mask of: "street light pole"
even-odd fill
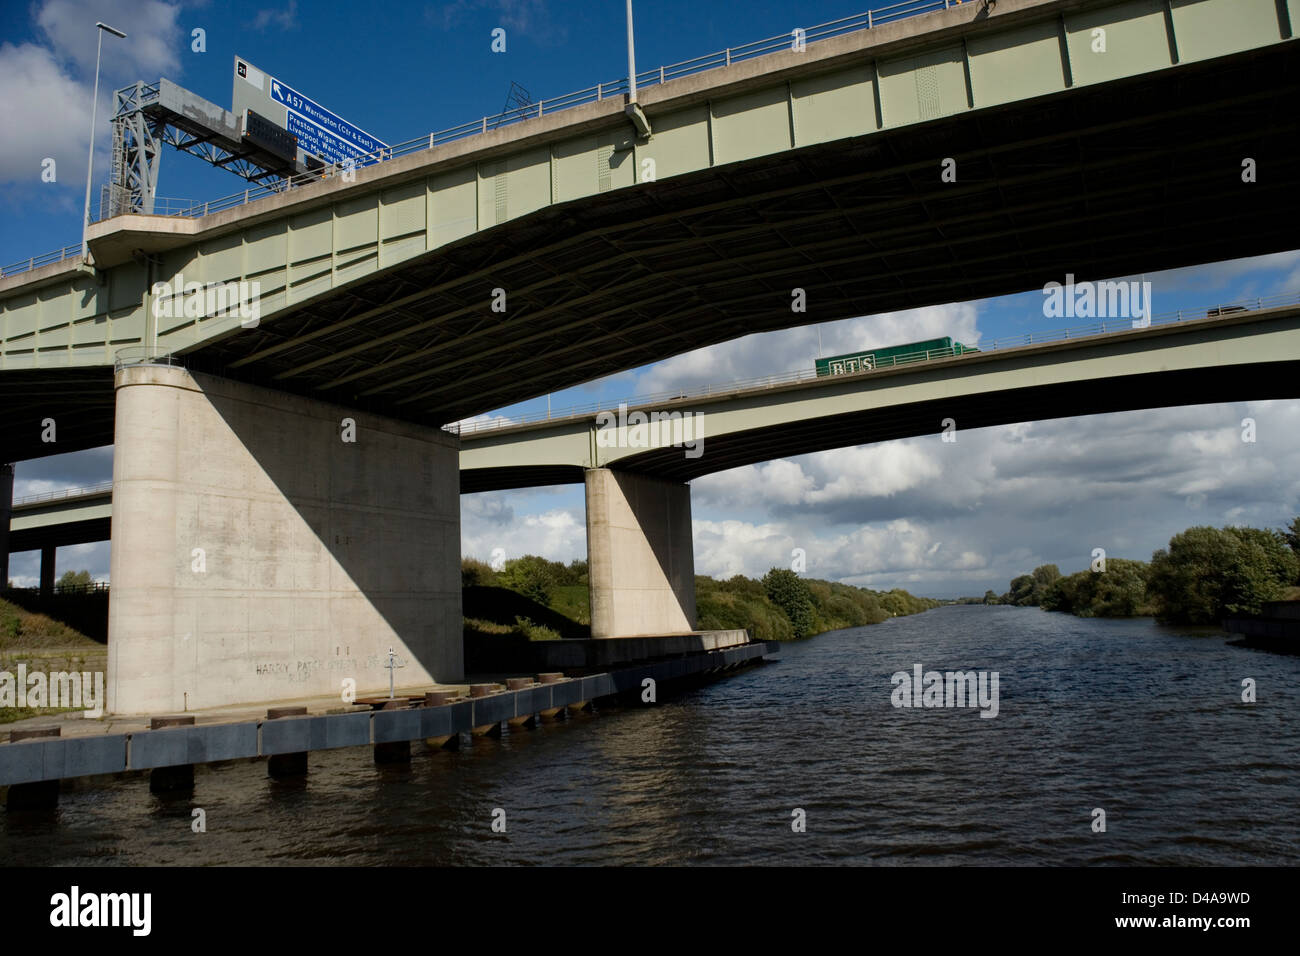
[[[637,80],[635,63],[632,0],[626,0],[627,37],[628,43],[628,101],[624,108],[625,113],[633,124],[638,137],[648,141],[652,134],[651,124],[637,101]]]
[[[629,103],[636,103],[637,99],[635,62],[633,26],[633,19],[632,0],[626,0],[626,9],[629,76]]]
[[[97,51],[94,89],[92,101],[92,115],[83,224],[82,258],[84,263],[88,256],[88,246],[87,235],[90,218],[90,208],[93,167],[93,154],[98,88],[103,33],[106,31],[120,38],[127,38],[125,33],[101,22],[97,22]]]

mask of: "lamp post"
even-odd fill
[[[92,114],[83,226],[82,258],[84,263],[88,256],[87,232],[90,219],[90,206],[93,169],[93,153],[98,87],[103,33],[106,31],[119,38],[126,38],[126,34],[102,22],[97,22],[97,51],[94,89],[92,101]]]
[[[628,43],[628,100],[625,106],[625,113],[633,124],[638,136],[648,140],[652,134],[650,123],[643,110],[637,102],[637,81],[635,63],[632,0],[626,0],[627,37]]]
[[[628,47],[629,93],[629,103],[636,103],[637,99],[633,25],[633,17],[632,0],[626,0],[627,39]]]

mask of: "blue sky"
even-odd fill
[[[1008,577],[1048,560],[1078,570],[1100,543],[1113,555],[1144,558],[1192,523],[1281,525],[1300,509],[1300,402],[1151,411],[981,430],[939,448],[934,438],[853,448],[734,470],[693,483],[697,571],[710,574],[761,573],[800,546],[808,552],[810,574],[943,596],[1005,589]],[[621,78],[626,74],[624,2],[558,3],[545,0],[457,0],[451,3],[234,2],[170,3],[163,0],[40,0],[32,4],[3,3],[7,32],[0,44],[0,129],[32,131],[0,142],[0,265],[79,241],[97,19],[127,31],[127,41],[106,38],[97,127],[96,188],[106,178],[111,89],[164,76],[228,108],[236,53],[391,145],[501,111],[512,79],[544,99]],[[1085,323],[1045,317],[1040,289],[1021,294],[747,337],[552,395],[552,408],[808,368],[820,347],[822,355],[948,334],[968,343]],[[637,67],[641,71],[861,12],[869,4],[828,1],[701,2],[637,2]],[[576,487],[466,496],[463,500],[463,551],[486,558],[496,546],[567,560],[585,554],[582,492]],[[1154,312],[1203,311],[1209,303],[1300,292],[1300,254],[1286,254],[1150,275]],[[16,496],[111,478],[111,449],[18,464]],[[243,191],[241,179],[171,150],[163,155],[158,195],[201,201]],[[62,549],[59,564],[108,575],[108,545]],[[15,555],[10,573],[20,584],[36,579],[36,555]],[[1260,444],[1243,448],[1236,431],[1247,414],[1260,419]],[[492,29],[506,29],[506,53],[491,52]],[[42,159],[56,160],[57,182],[41,182]],[[195,28],[205,30],[206,53],[191,50]],[[546,409],[543,397],[503,413]]]

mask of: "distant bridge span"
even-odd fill
[[[640,448],[627,444],[628,429],[621,429],[604,448],[596,437],[602,426],[595,415],[508,426],[462,434],[461,493],[583,481],[586,469],[607,468],[678,482],[745,465],[835,448],[941,433],[943,419],[952,418],[960,432],[971,428],[1140,409],[1254,400],[1300,398],[1300,301],[1293,305],[1164,324],[1124,332],[1083,336],[860,373],[731,390],[715,386],[711,395],[642,405],[641,412],[687,412],[704,416],[698,457],[676,447]]]

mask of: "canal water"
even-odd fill
[[[376,768],[367,748],[312,753],[310,774],[298,783],[270,781],[261,761],[197,769],[195,792],[178,800],[151,796],[143,778],[66,791],[52,814],[0,816],[0,864],[728,864],[1295,864],[1300,857],[1300,765],[1296,734],[1300,711],[1300,658],[1227,646],[1224,634],[1163,628],[1149,621],[1086,620],[1029,609],[953,606],[784,646],[778,661],[645,706],[625,706],[436,753],[416,743],[409,768]],[[998,672],[998,716],[982,719],[979,708],[894,707],[891,674],[922,669]],[[193,809],[206,812],[206,832],[192,832]],[[1241,701],[1245,678],[1255,681],[1256,703]],[[1105,832],[1094,832],[1096,809],[1105,812]],[[791,828],[801,809],[806,831]]]

